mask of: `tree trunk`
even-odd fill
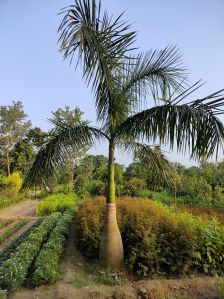
[[[10,159],[8,150],[7,149],[6,155],[7,161],[6,159],[7,163],[7,174],[9,177],[11,173],[10,170]]]
[[[109,149],[108,175],[108,188],[106,205],[105,209],[105,213],[103,233],[101,240],[100,251],[100,259],[103,265],[107,267],[107,266],[115,268],[122,266],[124,258],[123,250],[123,246],[120,232],[117,223],[116,213],[115,192],[114,168],[114,144],[110,142]]]

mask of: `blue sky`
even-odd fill
[[[84,113],[85,118],[94,122],[95,116],[93,95],[81,79],[81,69],[75,71],[62,57],[58,52],[57,37],[57,30],[62,17],[57,15],[61,8],[73,3],[73,1],[57,0],[40,0],[36,1],[24,0],[0,0],[0,105],[7,105],[14,101],[21,100],[24,105],[24,110],[29,116],[34,126],[39,126],[45,130],[49,130],[49,124],[46,120],[54,110],[65,105],[72,107],[78,106]],[[115,15],[125,11],[124,19],[133,23],[132,27],[138,31],[137,45],[140,51],[162,48],[168,45],[177,45],[183,54],[183,59],[189,71],[192,82],[202,78],[206,83],[195,96],[201,97],[224,87],[224,0],[141,0],[137,1],[131,0],[102,0],[103,7]],[[188,165],[193,164],[189,159],[188,155],[179,155],[175,152],[167,154],[172,161],[178,161]],[[125,164],[130,161],[130,157],[117,153],[117,161]],[[106,144],[101,144],[92,152],[107,154]]]

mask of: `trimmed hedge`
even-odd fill
[[[35,262],[34,268],[34,272],[32,280],[33,285],[37,286],[43,284],[56,282],[59,276],[59,259],[62,252],[65,241],[68,236],[69,231],[71,222],[73,218],[73,213],[69,212],[65,212],[60,218],[52,232],[48,240],[44,245],[41,250]]]
[[[212,274],[224,272],[224,228],[219,226],[216,222],[205,222],[200,218],[184,213],[175,212],[171,207],[164,206],[160,203],[149,200],[128,198],[117,199],[118,217],[118,221],[124,245],[125,261],[128,267],[135,273],[142,276],[152,277],[159,276],[179,276],[200,273]],[[101,198],[94,200],[88,200],[83,203],[76,215],[75,221],[76,233],[76,245],[82,251],[85,256],[92,258],[98,258],[100,242],[102,231],[104,207],[105,201]]]
[[[2,262],[0,269],[0,284],[1,288],[9,289],[14,289],[22,285],[26,278],[27,272],[32,263],[37,255],[43,243],[47,238],[49,234],[52,230],[56,224],[59,218],[60,213],[56,213],[44,219],[40,225],[32,231],[25,240],[18,246],[13,254],[11,254],[10,258]]]

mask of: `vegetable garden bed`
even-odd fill
[[[27,280],[27,276],[31,277],[32,284],[38,285],[43,283],[55,281],[57,279],[59,271],[58,266],[59,260],[70,226],[73,216],[71,213],[55,213],[40,220],[37,225],[35,225],[26,233],[7,248],[5,250],[0,256],[0,289],[13,290],[23,285]]]

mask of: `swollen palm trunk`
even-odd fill
[[[116,204],[114,203],[107,203],[106,206],[104,224],[103,234],[102,236],[100,248],[100,259],[103,265],[106,266],[112,267],[114,268],[122,266],[124,258],[123,250],[123,246],[120,232],[117,224],[116,211]]]

